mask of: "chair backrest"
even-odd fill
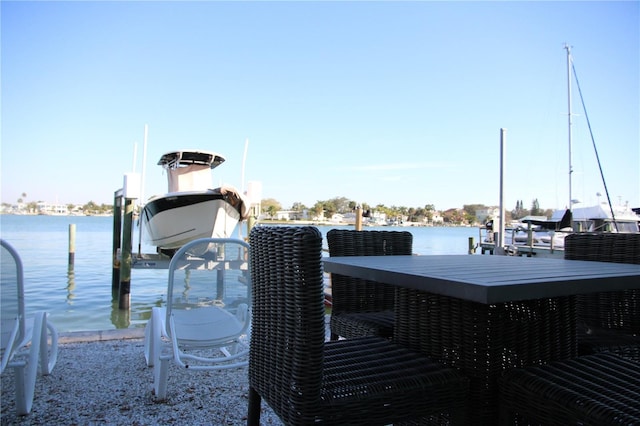
[[[361,231],[338,229],[333,229],[326,233],[330,256],[408,255],[412,254],[413,235],[406,231],[381,231],[377,230]],[[336,313],[349,312],[373,312],[394,309],[395,291],[394,286],[336,274],[332,274],[332,312]]]
[[[586,294],[578,296],[578,319],[588,327],[608,328],[615,329],[634,334],[640,334],[640,290],[636,289]],[[640,264],[640,233],[577,233],[568,235],[565,239],[564,258],[571,260],[580,260]]]
[[[308,226],[301,227],[281,226],[256,226],[250,232],[252,288],[253,302],[252,308],[253,320],[249,362],[249,382],[276,412],[290,411],[291,407],[310,401],[319,401],[322,377],[325,333],[324,292],[322,258],[322,235],[316,228]],[[283,391],[290,394],[282,395]]]
[[[166,324],[170,323],[172,316],[176,327],[175,337],[184,343],[199,344],[207,346],[227,341],[246,332],[250,325],[251,288],[249,262],[249,245],[242,240],[226,238],[205,238],[192,241],[179,249],[170,260],[169,270],[166,309]],[[205,317],[207,322],[216,322],[215,327],[205,323]],[[171,329],[167,327],[166,333],[171,335]],[[211,315],[213,309],[220,314]]]
[[[1,349],[6,351],[16,324],[18,325],[17,335],[13,339],[15,345],[23,341],[25,334],[25,321],[24,284],[23,267],[22,262],[17,252],[9,243],[4,240],[0,240],[1,249],[0,256],[1,265],[0,284],[1,289],[0,298],[1,336]]]
[[[577,260],[598,261],[620,263],[640,264],[640,233],[576,233],[565,236],[564,259]]]

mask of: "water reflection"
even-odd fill
[[[131,321],[131,309],[120,309],[119,304],[119,289],[112,289],[111,313],[110,318],[111,322],[115,327],[117,329],[124,329],[129,328]]]
[[[189,291],[191,288],[190,281],[191,275],[191,271],[189,270],[185,270],[184,273],[185,273],[184,280],[184,289],[183,293],[182,293],[185,300],[189,299],[188,298]]]
[[[73,304],[73,300],[75,297],[74,290],[75,292],[75,273],[73,267],[70,266],[67,272],[67,284],[66,288],[67,292],[66,301],[68,305],[72,305]]]

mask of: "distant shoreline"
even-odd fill
[[[343,222],[319,221],[291,220],[265,220],[261,221],[258,221],[254,224],[269,225],[300,225],[323,226],[351,226],[355,227],[355,223]],[[479,225],[453,224],[440,223],[436,225],[430,224],[426,224],[415,222],[406,222],[398,225],[369,225],[363,224],[362,229],[372,227],[372,228],[387,227],[393,228],[414,227],[440,227],[444,228],[453,227],[476,227]]]
[[[292,225],[327,226],[334,226],[338,227],[349,226],[355,227],[355,223],[345,222],[319,221],[303,220],[281,220],[275,219],[273,220],[264,220],[256,221],[254,225]],[[371,225],[363,224],[362,228],[376,227],[374,228],[383,227],[397,228],[416,227],[475,227],[480,225],[475,225],[438,223],[437,225],[414,222],[405,222],[405,223],[394,225]],[[113,213],[97,214],[56,214],[24,213],[0,212],[0,216],[6,215],[9,216],[36,216],[59,217],[113,217]],[[245,221],[240,224],[248,223]]]

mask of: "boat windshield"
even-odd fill
[[[640,231],[639,227],[637,222],[617,222],[617,228],[618,232],[623,233],[636,233]],[[612,224],[613,230],[616,230],[612,222]]]
[[[592,219],[593,220],[586,221],[582,223],[583,225],[579,231],[598,232],[608,232],[631,233],[639,232],[640,230],[637,221],[618,221],[617,219],[615,225],[612,220]]]

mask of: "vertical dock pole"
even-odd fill
[[[474,237],[469,237],[468,240],[468,254],[475,254],[476,248],[474,240]]]
[[[69,224],[69,242],[68,265],[68,270],[74,270],[75,254],[75,246],[76,228],[76,224]]]
[[[121,233],[122,211],[122,189],[121,189],[114,192],[113,222],[112,247],[112,292],[119,289],[120,275],[120,262],[118,253],[121,246]]]
[[[132,239],[133,235],[132,228],[133,216],[135,204],[134,201],[140,197],[140,175],[134,172],[130,173],[125,173],[123,183],[123,188],[116,192],[116,198],[121,203],[124,198],[124,205],[122,233],[122,246],[120,251],[118,291],[118,302],[120,310],[130,309],[130,294],[132,259]],[[116,238],[120,239],[119,225],[116,233],[116,225],[115,213],[119,213],[122,209],[114,208],[114,267],[118,258],[116,248]],[[117,204],[116,200],[113,205]]]
[[[355,230],[360,231],[362,230],[362,207],[363,206],[360,205],[356,206],[355,223]]]
[[[252,214],[251,213],[247,219],[247,240],[248,242],[248,237],[250,234],[251,230],[255,225],[256,221],[256,217]]]
[[[495,245],[494,254],[505,255],[504,245],[505,222],[506,220],[504,202],[504,165],[506,153],[506,136],[507,128],[500,128],[500,178],[499,207],[500,212],[499,217],[499,228],[495,240]]]
[[[130,291],[131,279],[132,257],[132,225],[133,217],[134,199],[129,198],[125,198],[122,242],[120,272],[119,293],[119,309],[130,309]]]

